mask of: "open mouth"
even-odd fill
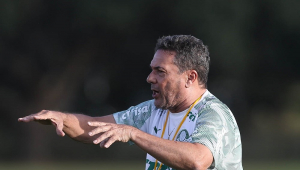
[[[153,91],[152,96],[153,98],[157,98],[159,93],[159,91],[152,89],[152,93]]]

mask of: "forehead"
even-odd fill
[[[155,53],[150,65],[152,67],[165,67],[163,68],[170,66],[175,66],[174,61],[173,61],[175,57],[175,55],[176,53],[172,51],[161,50],[157,50],[156,53]]]

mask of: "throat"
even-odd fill
[[[178,105],[171,108],[168,108],[168,110],[172,113],[178,113],[188,109],[194,107],[195,104],[200,101],[204,93],[202,93],[201,96],[191,100],[185,100]]]
[[[184,102],[180,103],[179,105],[172,107],[168,108],[168,110],[172,113],[179,113],[188,109],[192,104],[191,102],[191,104],[187,104]]]

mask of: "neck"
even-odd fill
[[[190,93],[185,97],[183,101],[176,106],[168,109],[171,113],[178,113],[185,110],[191,106],[199,97],[203,97],[202,96],[206,91],[206,89],[200,89],[195,92],[196,91],[194,91]]]

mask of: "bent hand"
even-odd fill
[[[55,111],[43,110],[41,112],[27,116],[18,119],[19,122],[27,122],[36,121],[42,124],[49,125],[53,124],[56,128],[56,133],[60,136],[65,136],[65,134],[63,131],[63,122],[65,118],[66,115],[63,113]]]
[[[137,129],[131,126],[118,124],[113,123],[95,122],[88,122],[89,126],[98,127],[96,128],[90,132],[89,133],[90,136],[93,136],[97,134],[102,133],[98,138],[93,141],[94,144],[99,144],[100,142],[100,147],[105,148],[107,148],[111,146],[114,142],[118,141],[123,142],[127,142],[131,139],[133,131]]]

